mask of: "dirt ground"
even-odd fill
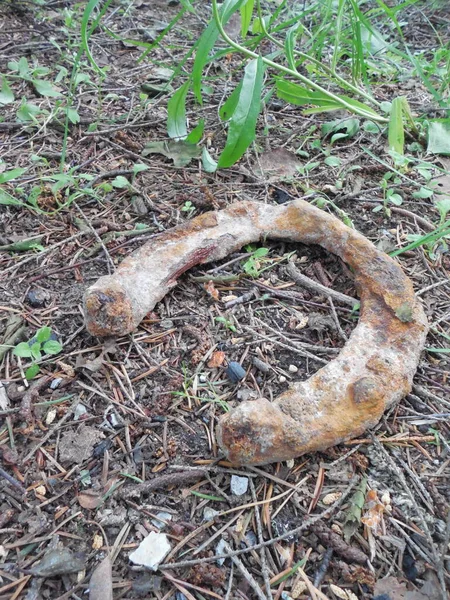
[[[403,205],[373,213],[382,198],[380,180],[386,170],[362,148],[382,157],[385,140],[361,130],[355,139],[336,144],[340,167],[328,167],[318,146],[309,152],[320,164],[311,171],[298,169],[304,159],[294,151],[311,136],[311,127],[329,119],[323,115],[304,116],[299,109],[274,99],[265,106],[255,147],[236,166],[208,175],[196,159],[182,169],[160,154],[141,155],[146,143],[166,140],[166,94],[152,95],[144,85],[160,85],[161,68],[174,68],[183,59],[204,24],[196,15],[187,15],[169,34],[167,45],[154,47],[148,60],[136,62],[144,49],[124,40],[151,40],[180,10],[178,2],[114,2],[90,43],[98,65],[106,68],[103,78],[84,60],[74,102],[80,120],[68,128],[66,170],[73,178],[67,186],[52,192],[64,148],[64,119],[58,111],[58,98],[40,96],[28,81],[18,78],[11,84],[17,101],[2,107],[0,126],[0,167],[28,169],[8,191],[26,197],[35,189],[35,209],[0,205],[0,342],[14,344],[31,339],[39,328],[47,325],[64,349],[40,362],[40,373],[27,384],[24,373],[30,362],[7,351],[1,358],[0,421],[0,600],[86,598],[107,600],[112,577],[113,599],[268,598],[314,598],[435,600],[443,597],[450,580],[449,538],[450,406],[449,354],[424,350],[411,393],[363,438],[286,463],[237,469],[221,458],[214,434],[218,417],[241,401],[259,397],[274,398],[293,381],[306,379],[337,354],[357,323],[357,314],[348,306],[295,284],[285,270],[290,258],[308,278],[354,298],[357,294],[348,268],[336,257],[316,247],[263,242],[269,253],[254,260],[248,247],[218,263],[192,269],[130,336],[104,342],[89,335],[84,326],[81,301],[86,288],[150,238],[203,212],[246,200],[280,203],[294,197],[332,199],[325,209],[348,220],[380,248],[388,251],[405,244],[406,234],[427,234],[440,219],[432,201],[413,197],[414,187],[402,180]],[[79,3],[50,1],[38,9],[30,3],[0,2],[0,65],[25,57],[30,64],[50,68],[54,77],[62,66],[70,76],[79,42],[79,30],[71,21],[82,12]],[[423,246],[397,258],[419,293],[431,326],[426,348],[443,348],[441,333],[450,334],[450,255],[443,244],[431,255]],[[211,90],[201,110],[192,103],[187,114],[192,128],[203,117],[211,155],[223,145],[226,133],[217,118],[217,106],[231,90],[238,57],[210,67]],[[449,38],[449,12],[421,5],[404,28],[412,45],[433,48],[435,34]],[[128,557],[151,532],[166,534],[172,548],[155,573],[133,564]],[[425,88],[419,82],[402,90],[414,111],[433,105]],[[46,113],[35,122],[16,120],[23,97]],[[225,365],[234,360],[242,365],[246,376],[237,383],[230,380]],[[397,91],[388,82],[377,87],[378,99],[388,99]],[[91,577],[100,564],[103,591],[93,592]],[[13,244],[32,238],[40,247],[20,249]],[[276,168],[275,177],[264,176],[264,161]],[[234,551],[233,560],[217,561],[214,555]],[[55,85],[67,94],[68,76]],[[350,540],[343,536],[353,521],[355,526]],[[89,179],[95,194],[82,193]],[[111,555],[112,576],[103,560]],[[282,171],[294,160],[294,174]],[[440,179],[450,192],[449,174]],[[135,164],[148,167],[134,175]],[[119,186],[124,176],[133,186]]]

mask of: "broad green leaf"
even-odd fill
[[[190,85],[189,79],[183,86],[176,90],[168,102],[168,108],[167,130],[170,138],[181,140],[186,138],[187,134],[186,111],[185,101]]]
[[[252,17],[254,5],[254,0],[247,0],[244,5],[240,7],[241,23],[241,35],[244,39],[247,35]]]
[[[264,247],[261,247],[254,251],[253,255],[252,255],[255,259],[264,257],[265,256],[269,253],[269,249]]]
[[[403,197],[396,193],[393,193],[389,195],[389,201],[396,206],[401,206],[403,202]]]
[[[28,343],[26,342],[21,342],[15,346],[14,351],[13,349],[13,354],[22,358],[29,358],[32,356],[31,349]]]
[[[336,99],[330,97],[323,92],[319,91],[312,91],[303,86],[291,82],[283,79],[277,79],[276,86],[277,96],[292,104],[302,106],[310,104],[317,105],[318,109],[308,109],[304,114],[310,114],[314,112],[319,112],[332,110],[336,110],[344,108],[340,101],[342,100],[351,106],[360,110],[363,110],[368,118],[378,115],[375,111],[365,104],[346,96],[336,95]]]
[[[219,111],[219,117],[223,120],[227,120],[231,118],[239,100],[239,97],[241,92],[243,80],[242,79],[233,91],[228,98],[220,108]]]
[[[192,77],[193,91],[199,103],[202,104],[202,99],[201,88],[203,68],[208,61],[209,53],[213,48],[219,36],[219,32],[214,19],[212,19],[198,41],[196,54],[192,70]],[[225,25],[236,10],[238,10],[245,0],[225,0],[219,12],[220,17],[223,25]]]
[[[388,131],[388,137],[389,149],[394,151],[402,155],[404,154],[404,135],[403,112],[403,102],[401,97],[397,97],[392,101],[392,105],[389,122]]]
[[[0,190],[0,205],[22,206],[24,203],[17,199],[7,192],[1,189]]]
[[[435,202],[435,205],[439,212],[442,220],[444,220],[446,216],[450,211],[450,197],[445,197]]]
[[[126,177],[122,176],[118,176],[110,183],[114,186],[113,187],[121,189],[128,188],[130,185],[130,183]]]
[[[42,357],[41,348],[41,344],[40,342],[36,342],[30,346],[32,357],[36,360],[40,360]]]
[[[217,169],[217,163],[210,155],[206,147],[203,147],[202,152],[202,162],[203,168],[206,172],[211,173],[215,172]]]
[[[450,155],[450,118],[445,119],[437,119],[429,121],[428,132],[428,142],[427,151],[428,153],[444,155]]]
[[[32,379],[39,373],[40,369],[39,365],[37,364],[32,364],[25,372],[25,376],[27,380],[31,380]]]
[[[25,57],[21,57],[17,63],[19,75],[22,77],[26,77],[29,73],[29,65],[27,60]]]
[[[412,196],[415,198],[423,199],[427,199],[433,196],[434,192],[434,191],[430,189],[425,187],[421,187],[418,191],[413,192]]]
[[[341,162],[339,158],[334,156],[328,156],[324,161],[325,164],[331,167],[335,167],[340,166]]]
[[[261,95],[264,72],[264,65],[260,57],[251,61],[246,65],[241,91],[239,97],[238,103],[230,121],[226,145],[219,158],[218,165],[219,168],[225,168],[235,164],[244,153],[254,139],[257,119],[260,111]]]
[[[322,124],[321,130],[323,135],[327,135],[330,133],[344,133],[344,137],[353,137],[358,132],[360,127],[360,123],[359,119],[355,118],[348,118],[346,119],[341,119],[335,120],[328,122]]]
[[[68,108],[67,111],[67,115],[69,120],[72,124],[76,124],[80,122],[80,117],[78,112],[73,108]]]
[[[5,105],[14,102],[14,95],[9,85],[8,84],[6,77],[2,76],[2,86],[0,92],[0,103],[1,105]]]
[[[4,172],[5,173],[0,173],[0,184],[2,184],[17,178],[21,176],[26,170],[25,168],[17,168]]]
[[[141,163],[135,163],[132,168],[134,176],[140,172],[142,172],[148,170],[150,167],[148,165]]]
[[[47,97],[57,97],[61,96],[61,93],[53,87],[51,83],[45,80],[37,79],[33,79],[33,84],[37,92],[41,95]]]
[[[31,103],[23,102],[16,114],[18,120],[25,122],[29,121],[36,122],[36,116],[42,112],[40,107]]]
[[[45,354],[54,355],[58,354],[62,349],[62,345],[56,340],[48,340],[43,346],[43,350]]]
[[[55,83],[59,83],[61,81],[68,75],[68,71],[66,67],[62,66],[58,65],[59,71],[55,78]]]
[[[203,135],[204,131],[204,119],[201,119],[198,124],[189,134],[186,139],[186,141],[192,144],[198,144],[200,141]]]
[[[48,341],[51,335],[51,329],[50,327],[44,326],[38,330],[36,334],[36,338],[37,342],[42,343]]]

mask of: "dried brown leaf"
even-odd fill
[[[89,587],[90,591],[89,596],[89,600],[113,600],[112,575],[112,566],[109,554],[97,567],[94,571],[91,577]]]
[[[207,365],[210,368],[216,368],[222,365],[225,359],[225,353],[222,351],[217,351],[212,354],[212,355]]]

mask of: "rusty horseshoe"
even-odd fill
[[[96,336],[117,336],[131,332],[163,296],[176,285],[179,276],[193,266],[220,259],[249,243],[268,238],[319,245],[342,258],[353,271],[361,305],[359,322],[339,355],[307,380],[293,385],[273,402],[263,398],[244,402],[220,418],[217,430],[219,445],[232,463],[259,465],[297,457],[307,452],[322,450],[359,435],[378,422],[385,410],[409,393],[428,329],[427,320],[421,305],[415,296],[412,284],[397,262],[378,250],[367,238],[343,224],[340,220],[300,199],[278,206],[254,202],[240,202],[224,210],[206,213],[155,237],[123,261],[113,275],[102,277],[86,291],[84,302],[87,330]]]

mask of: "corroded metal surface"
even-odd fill
[[[275,206],[252,202],[242,202],[222,211],[207,213],[156,237],[126,259],[112,276],[103,277],[87,290],[85,297],[86,326],[93,335],[122,335],[132,331],[147,313],[176,283],[176,278],[194,265],[219,259],[249,243],[264,237],[319,245],[342,258],[353,270],[361,304],[361,314],[359,322],[339,356],[306,381],[297,383],[273,402],[263,399],[243,403],[220,419],[217,432],[220,445],[229,459],[237,464],[262,464],[292,458],[313,450],[321,450],[358,435],[378,422],[385,410],[409,392],[427,332],[427,321],[410,281],[396,262],[378,250],[362,235],[346,226],[338,219],[301,200],[296,200],[290,204]]]

